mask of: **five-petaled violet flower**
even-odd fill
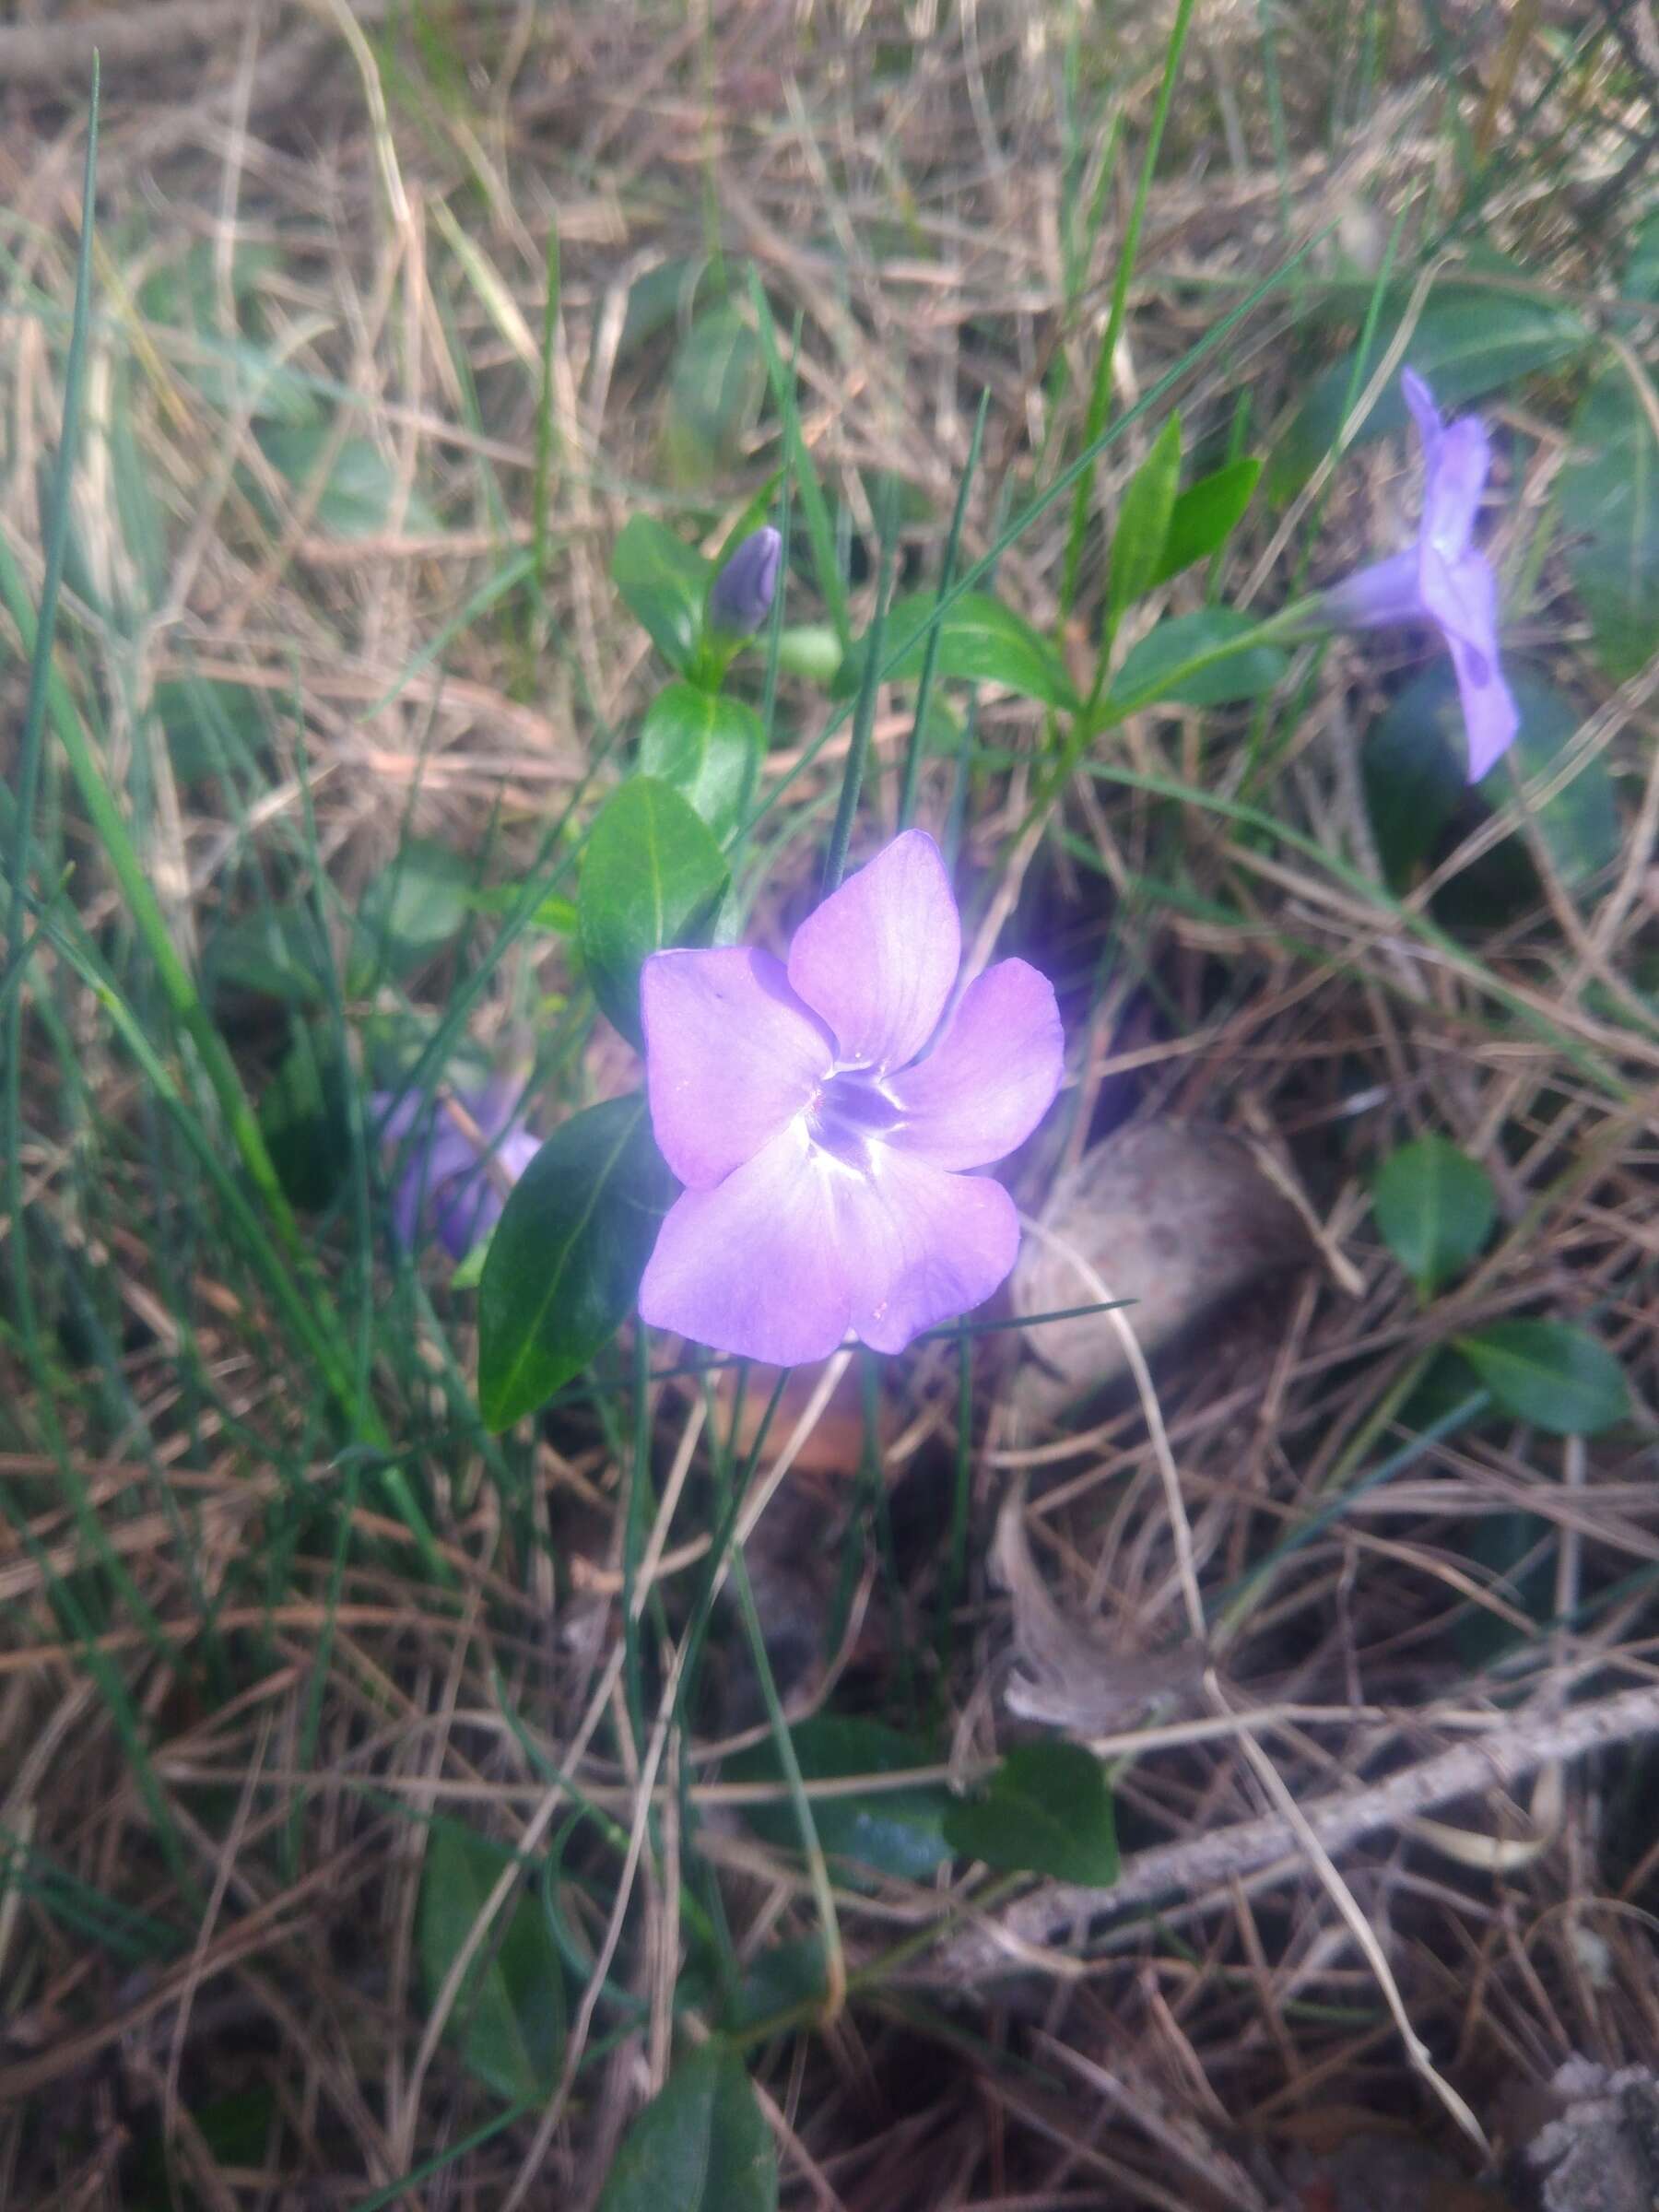
[[[1011,1272],[1018,1246],[1018,1213],[1001,1183],[971,1171],[1001,1159],[1031,1133],[1053,1101],[1063,1076],[1063,1036],[1053,991],[1044,976],[1018,958],[998,962],[968,986],[941,1036],[924,1057],[958,979],[961,932],[949,881],[935,841],[913,830],[900,836],[820,904],[794,934],[786,962],[758,949],[670,950],[651,956],[641,976],[649,1103],[658,1147],[686,1189],[666,1216],[640,1289],[642,1320],[723,1351],[784,1366],[828,1357],[852,1330],[870,1347],[896,1353],[920,1333],[981,1304]]]
[[[1406,369],[1401,382],[1423,446],[1426,480],[1421,521],[1415,547],[1358,571],[1324,594],[1323,613],[1337,626],[1378,627],[1425,619],[1440,630],[1453,663],[1467,735],[1469,782],[1482,778],[1507,749],[1517,733],[1518,712],[1498,662],[1497,585],[1490,563],[1469,544],[1490,464],[1490,444],[1484,426],[1473,417],[1444,425],[1425,380]]]
[[[455,1093],[456,1113],[446,1100],[432,1102],[418,1094],[373,1093],[371,1103],[387,1151],[403,1147],[403,1168],[393,1200],[393,1226],[401,1243],[412,1253],[434,1232],[454,1260],[461,1261],[499,1219],[506,1203],[500,1184],[515,1183],[543,1141],[524,1128],[512,1110],[519,1093],[507,1084],[492,1083],[480,1091]]]
[[[781,562],[782,540],[779,532],[769,524],[752,534],[735,549],[716,578],[710,593],[708,613],[712,626],[736,638],[749,637],[762,628],[771,610]]]

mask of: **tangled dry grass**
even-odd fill
[[[1524,644],[1582,711],[1551,773],[1477,816],[1404,897],[1382,881],[1356,761],[1407,650],[1343,646],[1308,665],[1265,779],[1247,714],[1137,717],[1037,842],[1018,843],[1042,724],[1024,702],[982,700],[962,871],[998,926],[1047,947],[1070,986],[1075,1111],[1018,1168],[1034,1218],[1088,1145],[1127,1124],[1213,1124],[1253,1147],[1304,1241],[1085,1417],[1031,1408],[1012,1335],[929,1347],[857,1389],[844,1360],[795,1381],[759,1450],[743,1533],[759,1619],[793,1718],[832,1701],[919,1727],[931,1715],[938,1764],[903,1786],[982,1773],[1021,1727],[1005,1700],[1014,1607],[991,1541],[1011,1497],[1028,1565],[1108,1707],[1070,1724],[1116,1762],[1121,1882],[1100,1892],[1045,1882],[875,1882],[774,1845],[742,1817],[775,1789],[720,1779],[763,1709],[739,1640],[688,1726],[671,1698],[687,1589],[707,1549],[712,1443],[732,1401],[654,1382],[650,1445],[660,1502],[630,1590],[655,1635],[642,1764],[626,1722],[622,1593],[629,1430],[581,1403],[500,1446],[467,1425],[465,1300],[353,1277],[348,1222],[322,1233],[396,1449],[432,1500],[435,1568],[346,1453],[84,979],[30,983],[25,1186],[47,1312],[54,1411],[12,1318],[0,1347],[0,2203],[503,2207],[590,2201],[643,2090],[661,2085],[688,1914],[716,1902],[746,1966],[801,1938],[827,1961],[828,1997],[776,1983],[750,2057],[779,2143],[786,2203],[992,2209],[1359,2203],[1328,2155],[1380,2128],[1445,2159],[1410,2202],[1525,2132],[1516,2116],[1578,2053],[1609,2066],[1659,2047],[1654,1078],[1659,665],[1614,688],[1594,675],[1556,555],[1531,571]],[[869,599],[874,490],[897,477],[904,559],[926,574],[988,394],[967,558],[1075,451],[1171,11],[1032,6],[602,8],[331,0],[111,11],[104,49],[99,283],[63,653],[183,959],[256,903],[323,874],[337,944],[366,886],[412,837],[524,869],[646,695],[645,651],[608,579],[610,547],[636,511],[697,518],[712,545],[773,462],[759,394],[722,418],[712,484],[676,481],[677,352],[711,268],[752,262],[783,332],[798,312],[803,428]],[[1370,10],[1363,33],[1310,0],[1277,12],[1202,0],[1156,182],[1113,387],[1127,407],[1273,267],[1371,276],[1400,209],[1434,237],[1454,196],[1449,117],[1515,157],[1443,251],[1500,247],[1564,299],[1606,285],[1609,202],[1654,120],[1614,88],[1615,36],[1587,11]],[[71,290],[90,16],[28,11],[0,32],[3,528],[32,589],[41,573],[37,486],[55,434]],[[423,1967],[422,1870],[441,1818],[528,1856],[567,1836],[572,1942],[606,1962],[573,1999],[558,2095],[502,2120]],[[1631,1417],[1602,1440],[1457,1423],[1436,1357],[1457,1335],[1518,1313],[1593,1319],[1630,1382]],[[1375,1161],[1406,1135],[1452,1135],[1492,1176],[1496,1236],[1455,1288],[1424,1303],[1371,1218]],[[1335,344],[1296,288],[1268,298],[1182,382],[1188,440],[1270,446]],[[1398,453],[1358,453],[1246,523],[1233,594],[1265,606],[1304,555],[1329,575],[1388,541]],[[807,883],[845,736],[810,754],[821,704],[785,686],[773,782],[794,771],[768,853],[768,902]],[[474,1042],[498,1063],[529,1057],[571,987],[562,940],[523,939],[473,1012]],[[242,688],[259,774],[200,778],[159,740],[167,688]],[[1530,437],[1494,549],[1518,575],[1566,445],[1547,385],[1492,411]],[[1591,885],[1566,880],[1536,814],[1594,763],[1610,771],[1617,855]],[[53,780],[74,900],[90,936],[129,974],[134,951],[95,841]],[[998,591],[1041,627],[1056,618],[1066,512],[1057,504],[1006,553]],[[1503,844],[1534,888],[1497,925],[1447,929],[1431,904]],[[305,467],[286,474],[258,433],[267,374],[326,404]],[[289,1038],[264,1000],[218,1002],[256,1094]],[[556,1075],[557,1096],[605,1095],[627,1072],[614,1037],[583,1031]],[[936,1638],[959,1459],[971,1472],[966,1584]],[[891,818],[900,705],[877,721],[873,818]],[[538,422],[549,229],[559,232],[551,420]],[[27,662],[0,626],[0,723],[20,720]],[[364,460],[374,514],[342,530],[343,454]],[[193,1079],[158,998],[135,1000],[171,1071]],[[1104,457],[1108,510],[1158,420]],[[546,545],[536,542],[537,441],[552,440]],[[924,818],[941,820],[951,764],[931,760]],[[418,981],[428,1008],[459,986],[441,959]]]

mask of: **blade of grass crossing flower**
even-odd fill
[[[936,621],[929,628],[923,664],[919,674],[912,723],[904,760],[897,827],[900,833],[909,827],[914,809],[928,708],[943,627]],[[982,395],[965,465],[957,493],[941,564],[939,592],[942,598],[953,581],[966,510],[980,455],[990,395],[988,388]]]
[[[878,686],[883,638],[893,580],[896,531],[896,480],[889,478],[884,494],[880,517],[880,547],[877,591],[840,798],[824,865],[821,896],[828,897],[841,881],[871,740]],[[929,646],[938,636],[935,626]]]
[[[751,262],[748,270],[748,285],[768,374],[782,426],[786,459],[797,485],[818,584],[844,652],[851,639],[845,591],[836,556],[829,512],[802,434],[793,377],[785,370],[778,344],[775,326],[758,270]]]
[[[1098,359],[1085,429],[1085,453],[1101,438],[1110,406],[1112,366],[1126,314],[1128,290],[1134,274],[1141,229],[1195,0],[1179,0],[1166,51],[1164,70],[1130,216],[1120,249],[1105,334]],[[1093,489],[1093,459],[1077,479],[1063,569],[1057,629],[1062,632],[1074,604]]]

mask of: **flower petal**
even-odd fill
[[[1468,781],[1475,782],[1484,776],[1514,739],[1519,726],[1518,712],[1501,671],[1499,655],[1497,582],[1490,565],[1483,555],[1469,553],[1457,561],[1443,561],[1425,547],[1422,563],[1425,601],[1429,613],[1441,631],[1455,670],[1468,741]]]
[[[822,1028],[791,990],[782,962],[764,951],[732,947],[712,950],[671,950],[652,955],[642,969],[641,996],[652,1122],[659,1147],[676,1177],[693,1190],[711,1190],[742,1163],[755,1157],[809,1101],[832,1065],[833,1050]]]
[[[1456,561],[1466,552],[1490,466],[1490,441],[1484,424],[1471,416],[1456,421],[1441,436],[1434,459],[1428,464],[1418,541],[1426,551],[1430,548],[1446,561]]]
[[[1407,366],[1402,372],[1401,388],[1406,403],[1414,418],[1423,449],[1426,466],[1430,472],[1436,465],[1444,426],[1428,381]]]
[[[1054,1100],[1064,1071],[1064,1039],[1054,992],[1045,977],[1021,959],[1010,959],[993,966],[968,988],[938,1044],[927,1058],[888,1080],[887,1089],[904,1112],[889,1141],[906,1152],[948,1171],[981,1167],[1004,1157],[1031,1133]]]
[[[803,1124],[794,1122],[713,1190],[687,1191],[667,1213],[641,1281],[638,1306],[643,1321],[723,1352],[778,1365],[794,1365],[826,1358],[846,1335],[852,1304],[828,1187],[832,1170],[807,1140]]]
[[[939,1021],[959,966],[960,936],[957,907],[937,846],[927,833],[912,830],[899,836],[823,902],[797,929],[789,953],[788,976],[794,992],[831,1028],[842,1063],[887,1070],[902,1066],[921,1051]]]
[[[1335,627],[1376,628],[1421,619],[1423,613],[1419,556],[1415,549],[1364,567],[1329,589],[1324,594],[1324,613]]]
[[[1012,1271],[1020,1241],[1018,1215],[1006,1190],[988,1177],[952,1174],[889,1146],[876,1146],[870,1174],[833,1170],[830,1188],[837,1218],[839,1255],[852,1290],[852,1324],[860,1338],[874,1349],[899,1352],[923,1331],[968,1312],[989,1297]]]

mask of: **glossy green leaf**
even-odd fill
[[[1500,288],[1465,284],[1437,288],[1417,323],[1404,359],[1430,382],[1442,412],[1451,413],[1492,392],[1571,359],[1591,344],[1591,330],[1579,312],[1554,300]],[[1354,352],[1315,379],[1298,414],[1274,451],[1266,477],[1269,496],[1277,504],[1294,496],[1335,443],[1351,389],[1359,393],[1401,326],[1397,314],[1383,313],[1357,379]],[[1352,441],[1357,444],[1399,429],[1406,419],[1397,373]]]
[[[1149,582],[1153,587],[1199,561],[1208,559],[1225,544],[1248,507],[1263,469],[1260,458],[1242,457],[1201,478],[1177,495],[1171,513],[1162,554]]]
[[[1080,1746],[1057,1739],[1017,1746],[993,1773],[983,1794],[954,1803],[945,1821],[945,1835],[953,1851],[999,1868],[1040,1873],[1060,1880],[1103,1887],[1117,1879],[1119,1862],[1112,1796],[1100,1761]]]
[[[1573,418],[1571,455],[1559,481],[1560,516],[1568,538],[1567,564],[1590,620],[1596,655],[1611,680],[1621,683],[1645,665],[1659,648],[1659,435],[1630,373],[1616,361],[1591,384]]]
[[[944,1836],[944,1821],[955,1800],[943,1785],[928,1783],[814,1800],[812,1815],[824,1853],[883,1873],[924,1881],[952,1854]],[[905,1773],[928,1762],[925,1749],[875,1720],[819,1714],[799,1724],[790,1734],[805,1781]],[[793,1806],[782,1795],[775,1803],[744,1806],[745,1817],[760,1834],[782,1849],[799,1849],[799,1831]],[[724,1779],[735,1782],[779,1782],[782,1773],[775,1746],[768,1740],[724,1762]]]
[[[513,1188],[490,1241],[479,1288],[479,1400],[486,1423],[498,1431],[533,1410],[584,1368],[627,1316],[675,1187],[653,1143],[642,1100],[636,1096],[607,1101],[577,1114],[553,1132]]]
[[[1024,618],[985,594],[969,593],[950,605],[942,618],[935,672],[940,677],[994,683],[1025,697],[1068,711],[1078,703],[1059,651]],[[883,641],[882,664],[891,680],[914,680],[920,674],[925,655],[926,631],[937,602],[935,593],[924,593],[899,599],[889,609]],[[866,641],[856,641],[841,663],[832,688],[836,697],[851,697],[859,689]]]
[[[1238,610],[1218,606],[1162,620],[1128,652],[1110,688],[1109,704],[1121,712],[1160,701],[1206,706],[1259,697],[1271,690],[1284,674],[1288,659],[1283,650],[1271,642],[1226,650],[1259,627],[1258,619]],[[1193,671],[1187,665],[1201,659],[1208,664]]]
[[[832,625],[785,626],[780,635],[780,665],[785,672],[826,688],[832,688],[838,696],[850,696],[856,688],[856,683],[842,688],[837,679],[844,658],[840,640]]]
[[[315,527],[345,539],[380,535],[390,528],[395,510],[405,533],[433,533],[440,527],[434,512],[418,491],[402,498],[395,471],[376,444],[365,438],[347,436],[326,462],[326,475],[312,512]],[[335,432],[327,426],[267,425],[258,430],[259,443],[270,464],[300,492],[310,497],[313,476],[324,464]]]
[[[412,840],[367,886],[359,900],[347,972],[347,989],[355,995],[364,994],[383,980],[401,978],[434,958],[450,945],[466,920],[471,903],[474,870],[471,862],[450,848],[432,841]]]
[[[561,1961],[535,1897],[523,1893],[485,1942],[466,1975],[449,2016],[448,2028],[470,2070],[497,2096],[509,2102],[535,2097],[553,2087],[562,2055],[566,2028]],[[480,1837],[446,1823],[433,1828],[427,1843],[417,1915],[417,1941],[427,2003],[431,2005],[500,1875],[504,1855]]]
[[[698,315],[677,348],[664,427],[664,455],[670,481],[684,487],[701,486],[732,467],[741,457],[746,441],[755,423],[767,382],[766,359],[759,335],[735,305],[725,301]]]
[[[1180,414],[1172,413],[1124,490],[1111,544],[1107,584],[1107,624],[1113,634],[1125,610],[1149,590],[1156,580],[1166,547],[1178,489],[1182,453]]]
[[[747,703],[722,693],[710,693],[679,680],[665,687],[652,702],[641,724],[638,764],[641,774],[668,783],[683,796],[717,839],[724,841],[731,833],[749,804],[758,776],[765,735],[759,717]]]
[[[669,665],[683,674],[689,665],[700,636],[703,606],[710,564],[699,551],[686,545],[650,515],[636,514],[625,524],[612,551],[611,577],[623,599]]]
[[[599,2199],[597,2212],[773,2212],[778,2201],[778,2175],[771,2135],[737,2053],[721,2038],[712,2038],[678,2061],[661,2091],[641,2111],[625,2134]]]
[[[578,933],[586,970],[599,1004],[618,1030],[635,1042],[640,1042],[639,975],[645,958],[660,948],[707,942],[727,885],[728,866],[707,826],[680,794],[658,779],[637,775],[625,782],[602,808],[589,834],[579,884]]]
[[[1628,1386],[1617,1360],[1594,1336],[1573,1325],[1541,1319],[1496,1322],[1478,1333],[1459,1337],[1456,1345],[1498,1404],[1513,1417],[1557,1435],[1595,1434],[1623,1418],[1629,1408]]]
[[[1425,1291],[1431,1291],[1466,1267],[1484,1247],[1496,1217],[1496,1196],[1485,1170],[1448,1138],[1431,1133],[1395,1150],[1382,1165],[1374,1183],[1373,1201],[1379,1230],[1399,1263]]]

